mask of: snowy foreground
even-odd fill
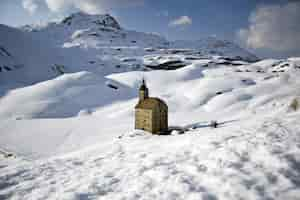
[[[285,63],[274,60],[267,60],[249,65],[231,66],[213,64],[207,68],[208,60],[195,61],[192,65],[173,71],[128,72],[106,76],[120,89],[116,90],[108,87],[92,73],[84,72],[63,75],[58,78],[27,87],[13,90],[1,98],[1,105],[0,144],[2,148],[15,153],[15,158],[0,158],[0,199],[210,199],[300,199],[300,113],[292,109],[291,102],[299,96],[299,69],[297,69],[298,59],[291,59]],[[142,74],[148,81],[151,95],[163,97],[169,105],[170,125],[188,129],[183,135],[155,136],[139,131],[133,131],[133,109],[136,102],[136,91]],[[215,119],[221,123],[219,128],[215,129],[208,127],[209,121]],[[273,73],[277,69],[284,69],[279,65],[286,64],[284,72]],[[104,102],[103,97],[108,97],[113,103]]]
[[[137,132],[142,135],[134,137],[129,136],[79,153],[75,153],[62,158],[56,158],[39,161],[22,161],[16,164],[1,165],[1,196],[3,200],[8,198],[17,199],[299,199],[299,126],[293,115],[283,121],[275,118],[265,119],[260,122],[252,121],[247,121],[248,127],[242,127],[238,125],[229,124],[215,130],[205,128],[200,131],[192,131],[185,135],[159,137]]]
[[[13,199],[64,199],[87,200],[94,199],[117,200],[201,200],[276,200],[300,200],[300,57],[279,60],[268,59],[257,62],[257,58],[232,43],[212,38],[195,42],[179,41],[170,43],[160,36],[125,30],[109,15],[91,16],[80,13],[70,16],[58,24],[50,24],[45,27],[25,27],[21,30],[0,25],[0,200]],[[156,136],[134,129],[134,107],[137,102],[137,90],[144,76],[151,96],[163,98],[169,106],[169,123],[171,127],[184,130],[184,135],[175,130],[169,136]],[[211,120],[217,120],[220,124],[216,129],[209,127]]]

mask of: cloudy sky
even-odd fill
[[[44,23],[49,21],[58,20],[71,13],[81,11],[93,14],[109,13],[116,17],[123,27],[140,31],[153,32],[163,35],[170,40],[181,39],[197,39],[209,36],[215,36],[219,38],[228,39],[237,42],[242,46],[262,57],[275,57],[300,56],[300,0],[196,0],[84,0],[0,0],[0,23],[12,26],[17,26],[28,24]]]

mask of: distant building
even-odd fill
[[[135,107],[135,128],[138,129],[147,131],[152,133],[153,134],[165,134],[168,130],[168,108],[165,102],[162,100],[158,98],[149,97],[149,93],[148,89],[144,80],[143,80],[142,84],[139,90],[139,101],[137,105]]]

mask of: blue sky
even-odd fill
[[[255,8],[256,4],[254,3],[241,5],[240,0],[232,0],[231,3],[225,3],[225,1],[210,0],[202,1],[192,1],[194,0],[178,1],[167,0],[163,1],[156,1],[160,3],[147,3],[147,7],[133,13],[121,13],[125,16],[124,19],[132,19],[123,22],[132,28],[136,27],[148,31],[152,31],[154,25],[157,30],[155,30],[162,33],[173,39],[179,38],[183,39],[187,37],[191,39],[196,39],[202,36],[215,35],[222,37],[232,37],[233,32],[242,26],[246,26],[248,22],[248,17],[251,11]],[[193,21],[193,25],[180,28],[173,27],[169,27],[168,24],[171,20],[179,17],[180,16],[189,16]],[[143,21],[139,20],[135,20],[135,16],[143,16]],[[153,24],[153,26],[145,26],[145,24]],[[167,11],[168,16],[164,15]]]
[[[297,26],[300,16],[300,2],[296,0],[291,1],[283,0],[228,0],[226,1],[216,0],[110,0],[0,0],[0,23],[12,26],[17,26],[34,23],[41,23],[62,18],[72,12],[81,11],[92,13],[101,13],[108,12],[115,16],[123,27],[140,31],[159,33],[171,40],[180,39],[186,39],[193,40],[209,36],[215,36],[219,38],[235,41],[244,47],[262,57],[267,56],[279,57],[292,56],[300,56],[300,48],[296,46],[300,43],[297,36],[300,32],[300,30]]]

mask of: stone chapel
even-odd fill
[[[139,89],[139,100],[136,106],[135,107],[135,129],[138,129],[147,131],[153,133],[151,134],[156,134],[160,135],[162,134],[166,134],[168,130],[168,108],[166,103],[162,100],[158,98],[150,97],[149,96],[149,91],[146,85],[145,80],[143,80],[141,85]]]

